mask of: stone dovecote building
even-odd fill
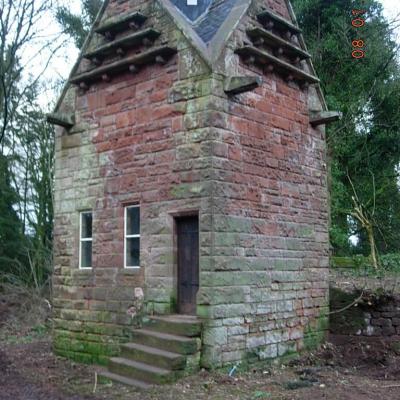
[[[313,347],[323,340],[327,324],[328,290],[328,206],[324,125],[338,116],[327,111],[311,61],[288,0],[112,0],[106,1],[88,37],[50,121],[57,125],[56,140],[54,287],[54,348],[56,353],[82,361],[108,363],[107,377],[144,387],[153,382],[165,382],[200,366],[208,368],[275,358]]]

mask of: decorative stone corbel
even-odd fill
[[[224,89],[225,93],[229,95],[233,95],[253,90],[258,87],[262,84],[262,78],[259,76],[230,76],[225,78]]]
[[[323,125],[339,120],[343,117],[341,112],[333,111],[323,111],[311,110],[309,111],[310,119],[310,123],[312,126],[316,126]]]
[[[46,119],[48,123],[55,125],[61,126],[67,129],[69,129],[74,126],[75,122],[75,117],[73,114],[57,113],[49,113],[51,114],[47,114]]]

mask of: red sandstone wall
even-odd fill
[[[257,75],[263,77],[263,85],[257,89],[228,99],[218,91],[213,92],[219,99],[220,120],[225,122],[217,129],[219,140],[213,159],[213,175],[215,180],[214,201],[214,265],[202,274],[201,298],[212,298],[208,313],[218,320],[211,323],[204,340],[203,365],[218,365],[243,359],[255,360],[276,357],[316,346],[324,337],[327,327],[328,288],[328,208],[324,128],[313,129],[309,123],[309,95],[316,96],[313,89],[301,89],[295,82],[287,82],[278,74],[264,72],[259,66],[243,64],[233,52],[247,40],[245,30],[250,26],[258,26],[255,14],[265,2],[259,1],[253,4],[253,16],[246,17],[230,40],[221,60],[232,75]],[[273,10],[288,19],[289,13],[283,0],[268,2]]]
[[[119,75],[111,81],[93,84],[88,91],[77,90],[68,94],[74,96],[76,125],[70,133],[58,131],[57,142],[54,299],[56,328],[55,349],[61,354],[87,361],[105,361],[104,356],[118,351],[117,342],[128,339],[130,326],[136,322],[126,312],[134,306],[140,314],[135,288],[143,288],[149,312],[170,312],[175,296],[173,268],[173,211],[200,210],[200,222],[206,230],[210,206],[208,199],[210,187],[207,183],[210,173],[206,171],[211,167],[209,145],[203,142],[204,108],[197,108],[194,102],[210,94],[203,63],[192,52],[185,40],[160,8],[141,9],[144,13],[151,16],[145,25],[154,26],[162,32],[159,42],[167,42],[171,46],[179,46],[179,53],[165,65],[148,65],[134,75],[129,73]],[[123,269],[124,206],[138,202],[141,207],[141,269],[133,270]],[[83,210],[93,210],[93,268],[89,270],[78,270],[79,238],[79,213]],[[129,2],[114,2],[115,14],[129,8]],[[88,68],[85,60],[79,69]],[[208,252],[204,242],[203,251]]]
[[[308,93],[274,74],[265,75],[258,67],[243,65],[233,51],[245,37],[245,30],[252,18],[246,18],[229,42],[227,49],[219,61],[220,66],[231,60],[227,74],[263,74],[264,83],[259,89],[228,99],[223,90],[223,75],[212,75],[193,49],[159,9],[147,23],[157,26],[170,43],[178,46],[180,53],[165,66],[148,66],[135,75],[121,75],[110,82],[93,85],[88,92],[78,92],[75,99],[76,133],[57,137],[56,205],[54,301],[56,324],[55,347],[59,353],[81,359],[104,361],[104,356],[118,350],[113,344],[125,339],[133,320],[126,312],[136,302],[135,287],[144,288],[149,312],[170,312],[174,299],[173,212],[191,209],[200,210],[200,290],[198,298],[198,314],[205,318],[203,365],[213,367],[244,358],[270,358],[300,350],[323,335],[327,300],[327,205],[324,131],[310,128],[308,117]],[[123,207],[131,202],[140,202],[142,222],[141,243],[142,269],[123,270]],[[78,224],[79,210],[94,209],[93,271],[78,271]],[[283,1],[273,1],[273,9],[284,16],[288,15]],[[116,14],[130,2],[114,2]]]

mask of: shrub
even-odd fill
[[[400,272],[400,253],[387,253],[389,254],[382,255],[380,258],[380,263],[382,268],[387,271],[396,272]]]

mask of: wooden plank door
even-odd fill
[[[196,296],[199,286],[199,231],[198,216],[177,218],[177,251],[178,273],[178,313],[185,314],[196,314]]]

